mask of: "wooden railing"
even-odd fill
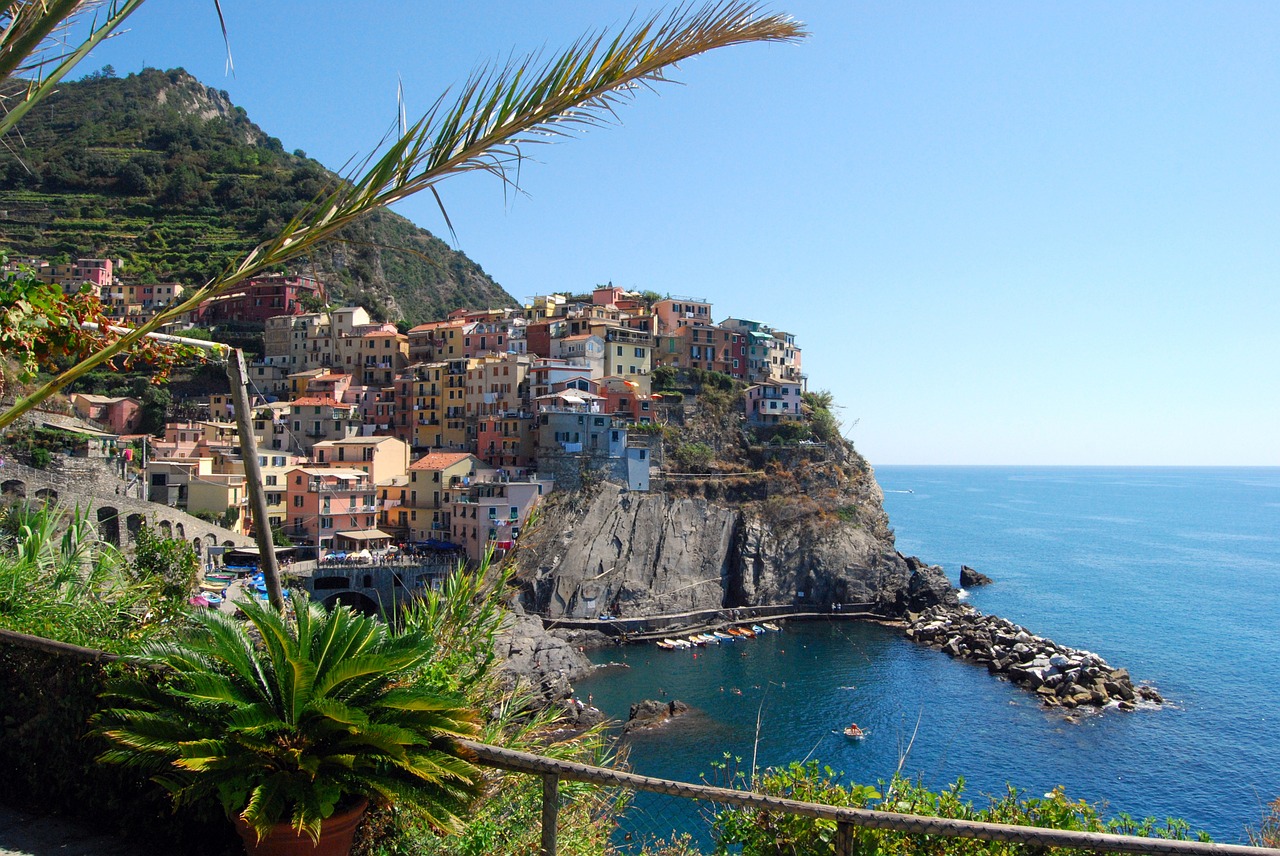
[[[1034,847],[1056,847],[1098,852],[1192,856],[1280,856],[1280,849],[1055,829],[911,815],[865,809],[843,808],[770,796],[753,792],[666,780],[551,758],[466,740],[457,741],[464,754],[487,766],[542,777],[543,787],[541,856],[555,856],[557,849],[556,823],[559,804],[559,781],[563,779],[758,810],[833,821],[837,824],[834,856],[852,856],[857,827],[904,833],[1014,843]]]

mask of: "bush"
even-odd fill
[[[840,807],[863,808],[924,816],[1078,831],[1110,833],[1186,841],[1191,837],[1186,822],[1170,818],[1162,824],[1150,818],[1139,822],[1123,814],[1109,821],[1101,819],[1096,805],[1068,798],[1060,787],[1042,797],[1024,798],[1022,792],[1010,787],[1001,795],[988,797],[987,806],[979,808],[966,799],[963,779],[936,793],[906,779],[896,778],[878,789],[863,785],[840,783],[847,777],[813,761],[769,769],[753,781],[754,789],[769,795]],[[718,852],[739,852],[744,856],[829,854],[833,852],[836,822],[749,809],[719,809],[712,824]],[[1027,851],[1023,845],[892,832],[859,827],[855,831],[855,852],[885,856],[914,856],[922,853],[976,856],[1013,856]],[[743,775],[734,773],[733,780],[745,784]],[[1210,840],[1203,832],[1195,836],[1202,841]]]
[[[128,568],[135,580],[157,586],[162,597],[180,603],[194,591],[200,568],[199,559],[191,545],[185,540],[162,536],[145,523],[134,533],[135,545],[135,555]]]
[[[682,444],[676,447],[672,459],[677,472],[696,473],[705,473],[710,471],[710,466],[714,458],[714,449],[703,443],[695,442]]]

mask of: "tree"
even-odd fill
[[[158,586],[163,598],[181,602],[194,589],[200,566],[199,559],[191,545],[187,541],[161,535],[144,523],[134,534],[134,557],[128,566],[133,580]]]
[[[615,107],[668,75],[680,62],[720,47],[759,41],[793,42],[806,35],[799,24],[784,16],[764,13],[755,3],[729,0],[641,20],[611,38],[603,33],[586,37],[541,66],[533,56],[473,73],[450,102],[442,96],[426,114],[338,186],[327,188],[279,231],[205,285],[36,389],[0,416],[1,429],[95,367],[125,351],[207,299],[224,292],[247,279],[293,261],[363,217],[424,190],[431,190],[448,176],[483,171],[516,189],[525,146],[569,136],[574,131],[602,125],[614,115]],[[75,19],[82,6],[68,2],[51,4],[40,0],[18,0],[4,6],[1,21],[8,21],[0,48],[0,85],[30,69],[42,70],[49,61],[40,54],[55,28]],[[117,0],[108,5],[103,21],[77,49],[57,59],[52,72],[0,120],[0,137],[76,63],[141,4],[142,0]]]

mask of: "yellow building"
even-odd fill
[[[406,474],[409,466],[409,445],[396,438],[388,436],[357,436],[318,443],[313,447],[314,467],[333,467],[353,469],[367,473],[375,484]]]
[[[450,515],[447,505],[447,492],[454,479],[468,479],[485,466],[477,457],[469,453],[436,451],[423,456],[410,465],[407,502],[409,513],[409,528],[413,540],[448,539],[450,531]]]

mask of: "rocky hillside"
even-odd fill
[[[164,72],[152,69],[120,78],[100,73],[64,85],[25,118],[16,137],[0,154],[0,239],[16,255],[46,258],[107,256],[124,259],[126,280],[201,282],[288,222],[301,207],[339,178],[300,150],[291,152],[247,118],[226,93],[205,86],[181,69]],[[439,317],[453,308],[515,305],[513,299],[476,264],[396,213],[381,212],[352,227],[343,238],[298,266],[331,284],[336,302],[361,303],[385,319],[414,322]]]
[[[535,529],[526,532],[516,558],[529,609],[550,617],[588,618],[604,613],[631,617],[743,606],[789,604],[825,611],[833,604],[872,604],[885,614],[899,615],[956,598],[940,570],[898,554],[882,503],[883,495],[867,462],[838,434],[826,443],[815,442],[772,445],[744,427],[731,408],[718,409],[713,398],[711,410],[699,399],[688,399],[661,416],[668,424],[660,441],[668,472],[679,467],[677,451],[696,442],[718,449],[703,473],[672,473],[649,493],[629,492],[608,482],[577,492],[554,493]]]

